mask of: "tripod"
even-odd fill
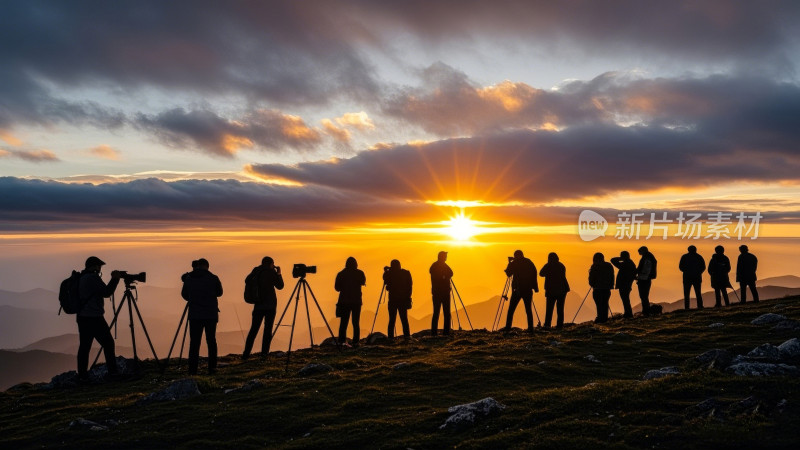
[[[451,277],[450,283],[452,287],[451,294],[457,320],[459,332],[462,328],[460,318],[456,301],[456,297],[457,297],[462,306],[463,311],[469,324],[471,330],[474,330],[467,312],[466,308],[454,282],[453,282]],[[452,316],[451,321],[452,323]]]
[[[586,300],[587,299],[589,294],[592,290],[591,286],[588,292],[587,290],[587,292],[581,304],[576,312],[572,322],[574,324],[575,319],[576,321],[577,316]]]
[[[510,289],[512,281],[513,275],[507,277],[503,290],[501,294],[500,299],[491,331],[495,331],[499,329],[501,324],[504,305],[504,302],[508,301],[508,293]]]
[[[336,343],[337,349],[341,350],[340,344],[334,334],[328,323],[320,306],[309,284],[305,278],[305,273],[298,280],[290,296],[286,306],[278,321],[272,334],[273,340],[292,302],[292,296],[295,300],[295,305],[291,327],[289,346],[287,351],[286,372],[289,366],[294,333],[297,316],[297,312],[300,300],[301,290],[302,292],[307,313],[307,316],[311,346],[312,349],[314,344],[312,328],[310,318],[310,312],[308,304],[308,294],[310,293],[313,300],[331,336]]]
[[[161,371],[161,363],[157,356],[153,345],[148,333],[137,304],[138,294],[134,281],[129,282],[125,279],[125,292],[115,312],[113,320],[109,327],[110,328],[115,326],[119,317],[120,313],[127,301],[129,317],[129,325],[131,333],[131,337],[134,362],[138,370],[139,362],[135,337],[134,320],[133,311],[135,311],[140,323],[154,358]],[[102,347],[98,352],[96,357],[92,365],[96,364],[102,351]],[[132,294],[136,291],[136,295]]]
[[[168,354],[166,358],[164,366],[162,371],[165,371],[169,362],[170,358],[182,326],[183,324],[183,335],[179,355],[179,360],[178,365],[181,361],[186,339],[186,336],[189,324],[187,319],[184,326],[184,321],[187,315],[189,306],[187,302],[178,325],[177,329]]]
[[[386,299],[388,298],[388,291],[386,288],[386,283],[384,282],[383,286],[380,293],[372,325],[370,332],[370,336],[374,331],[374,328],[379,310],[382,303],[386,303]],[[396,321],[395,323],[395,336],[396,334]]]

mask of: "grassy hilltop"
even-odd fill
[[[716,347],[741,355],[764,343],[778,345],[800,333],[749,323],[763,313],[776,313],[800,320],[800,298],[796,297],[720,309],[672,313],[659,317],[625,321],[616,319],[605,325],[583,324],[556,331],[507,336],[483,331],[457,332],[450,339],[423,339],[343,350],[315,348],[294,352],[288,372],[284,371],[285,358],[272,355],[265,363],[256,358],[243,362],[235,355],[221,358],[222,366],[214,377],[196,377],[201,394],[188,399],[142,404],[139,399],[185,376],[186,364],[160,375],[151,361],[146,362],[146,374],[138,380],[47,390],[26,383],[0,394],[0,446],[6,448],[238,448],[487,448],[795,448],[800,442],[800,377],[742,377],[712,369],[698,368],[692,358]],[[492,397],[508,408],[462,429],[438,429],[448,417],[447,407]],[[677,365],[681,374],[642,382],[648,370]],[[297,372],[308,363],[330,364],[332,372],[300,377]],[[101,431],[69,424],[80,417],[109,427]],[[264,383],[247,392],[223,392],[256,379]],[[710,409],[696,406],[708,400],[717,406]],[[585,359],[592,354],[599,362]]]

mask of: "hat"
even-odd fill
[[[106,263],[97,257],[95,256],[91,256],[86,260],[85,264],[85,268],[88,268],[95,265],[105,265]]]

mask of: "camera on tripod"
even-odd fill
[[[514,259],[514,257],[513,256],[509,256],[508,258],[508,262],[512,262]]]
[[[304,264],[293,264],[292,276],[295,278],[304,278],[308,274],[315,274],[317,271],[317,266],[308,266]]]
[[[126,271],[121,271],[117,270],[117,272],[123,280],[125,284],[129,285],[135,282],[139,282],[146,283],[146,272],[141,272],[137,274],[130,274]]]

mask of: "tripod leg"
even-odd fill
[[[577,316],[583,305],[588,297],[589,294],[592,290],[591,286],[589,290],[590,291],[588,291],[578,309],[576,312],[572,322],[573,324],[575,320],[576,320]]]
[[[307,297],[308,298],[306,290],[306,286],[304,283],[303,288],[303,295],[306,309],[307,313],[307,317],[309,330],[310,343],[312,348],[313,348],[314,344],[312,327],[310,319],[310,314]]]
[[[457,319],[458,326],[458,330],[462,332],[462,328],[461,324],[456,301],[454,292],[451,291],[451,296],[454,309],[454,312]],[[452,322],[452,314],[451,316],[451,324]]]
[[[374,331],[374,329],[377,317],[384,293],[386,286],[386,284],[384,283],[379,296],[378,303],[376,307],[376,309],[370,333],[371,335]]]
[[[290,305],[295,293],[298,289],[300,285],[300,281],[298,281],[292,291],[290,295],[285,308],[276,324],[274,329],[272,332],[272,338],[274,339],[276,333],[279,328]]]
[[[129,306],[132,302],[133,307],[136,312],[138,318],[144,332],[145,336],[150,348],[157,365],[161,368],[161,362],[157,356],[151,339],[150,338],[141,314],[137,304],[135,300],[131,299],[129,302]]]
[[[492,326],[491,331],[495,331],[497,326],[498,320],[498,316],[500,312],[504,298],[505,297],[508,285],[508,277],[505,283],[503,290],[501,294],[500,299],[493,322]]]
[[[537,326],[541,327],[541,323],[537,308],[536,309],[535,303],[533,297],[532,298],[532,306],[536,315],[537,321]]]
[[[173,350],[185,318],[187,314],[188,310],[188,302],[185,307],[179,322],[174,338],[172,342],[167,356],[165,362],[164,367],[165,371],[167,367]]]
[[[295,305],[291,330],[289,345],[287,353],[286,367],[285,369],[288,373],[289,362],[290,364],[290,358],[293,340],[293,335],[295,327],[300,295],[300,291],[301,290],[297,289],[297,293],[295,299]]]
[[[341,351],[341,346],[329,325],[327,320],[309,284],[308,287],[308,291],[311,295],[314,302],[317,307],[330,334],[336,343],[338,349]]]
[[[184,327],[184,331],[183,333],[181,346],[179,356],[179,364],[180,366],[182,360],[182,356],[184,349],[186,341],[186,337],[188,333],[189,324],[188,319],[185,323]]]
[[[473,327],[464,303],[462,298],[461,297],[455,284],[451,278],[451,284],[462,306],[463,311],[466,317],[471,330],[474,330],[474,327]]]
[[[119,315],[124,304],[124,298],[123,296],[123,301],[120,302],[119,306],[116,310],[114,314],[114,317],[111,324],[109,325],[109,329],[113,328],[117,322]],[[95,358],[93,362],[90,367],[92,367],[97,364],[97,362],[99,359],[100,355],[102,352],[102,346],[101,346],[97,353]]]

